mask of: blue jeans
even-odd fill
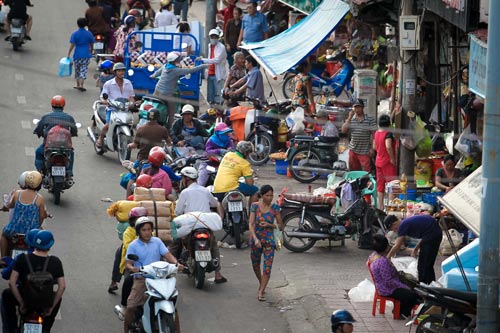
[[[183,0],[185,1],[174,1],[174,15],[180,15],[182,10],[182,21],[187,21],[188,9],[189,7],[188,0]]]
[[[258,191],[259,189],[257,186],[253,185],[249,185],[245,183],[241,183],[240,181],[238,188],[238,190],[246,196],[251,196],[255,195]]]
[[[220,104],[222,103],[222,99],[221,92],[223,87],[224,81],[225,80],[217,80],[215,75],[211,76],[208,76],[207,83],[207,99],[209,103],[215,103]]]
[[[44,146],[44,143],[43,143],[36,149],[35,154],[35,163],[34,161],[35,166],[38,171],[43,171],[45,168]],[[73,177],[74,152],[72,149],[69,160],[69,164],[67,168],[67,176]]]

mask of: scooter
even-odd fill
[[[324,136],[314,137],[306,135],[298,135],[290,141],[291,143],[286,155],[291,175],[297,180],[302,183],[310,183],[318,179],[321,174],[329,174],[340,171],[347,171],[347,165],[345,161],[338,160],[338,147],[339,137],[328,137]]]
[[[235,241],[236,248],[240,249],[242,245],[242,237],[245,231],[248,230],[248,220],[247,211],[245,205],[246,202],[245,197],[242,193],[237,190],[234,190],[227,193],[223,199],[222,204],[225,212],[224,216],[223,225],[226,235],[222,238],[221,243],[229,234]]]
[[[416,311],[414,317],[405,326],[410,326],[417,321],[419,323],[416,329],[416,333],[430,332],[469,333],[476,332],[477,296],[476,292],[465,292],[444,288],[432,287],[420,284],[413,289],[424,301]],[[425,313],[432,307],[439,307],[442,312],[426,315]],[[419,318],[423,318],[420,322]]]
[[[93,107],[92,126],[87,128],[87,134],[94,144],[95,151],[98,155],[102,155],[107,151],[116,151],[121,163],[126,160],[130,159],[131,152],[128,148],[128,144],[132,142],[134,137],[133,126],[133,116],[131,110],[134,104],[123,98],[112,101],[108,101],[108,106],[104,105],[100,100],[94,102]],[[106,107],[112,108],[108,131],[101,148],[96,145],[97,139],[106,123]],[[103,94],[103,98],[107,100],[108,98],[107,94]]]
[[[19,332],[29,333],[34,332],[42,332],[42,328],[44,319],[44,312],[41,308],[36,310],[32,310],[20,315],[19,320]]]
[[[105,35],[103,34],[99,34],[99,33],[94,35],[95,41],[93,44],[93,55],[96,59],[96,62],[99,63],[100,57],[105,54],[107,45],[107,39]]]
[[[165,101],[156,97],[146,95],[142,97],[142,102],[139,109],[139,122],[136,127],[138,128],[148,122],[147,118],[148,110],[152,108],[159,110],[160,114],[160,118],[158,119],[158,123],[163,126],[167,125],[168,115],[167,105]]]
[[[15,233],[11,240],[12,244],[12,259],[15,259],[18,255],[23,254],[28,254],[28,246],[25,241],[25,234]]]
[[[289,250],[295,252],[304,252],[313,247],[318,240],[341,241],[343,245],[345,239],[357,235],[359,248],[370,248],[373,234],[386,232],[383,223],[386,216],[384,212],[369,205],[363,195],[363,189],[367,187],[370,180],[370,175],[366,175],[350,182],[356,195],[357,200],[342,213],[336,214],[331,201],[311,203],[307,200],[301,200],[297,198],[292,199],[285,194],[281,195],[280,202],[283,213],[283,245]]]
[[[139,316],[136,312],[136,319],[131,326],[130,331],[139,333],[140,332],[152,333],[153,332],[161,332],[176,333],[175,316],[176,304],[178,293],[176,285],[176,274],[178,271],[178,266],[162,261],[158,261],[145,266],[141,266],[140,272],[132,274],[135,276],[140,276],[145,278],[147,300],[142,308],[138,308]],[[136,255],[128,254],[127,259],[136,261],[138,258]]]
[[[205,280],[205,274],[212,272],[219,266],[218,258],[212,258],[210,249],[211,247],[212,231],[206,228],[197,228],[192,232],[188,238],[188,251],[187,266],[191,275],[194,277],[194,284],[196,288],[201,289],[203,288]]]
[[[25,43],[26,30],[26,26],[24,20],[16,18],[15,18],[11,20],[10,28],[11,32],[11,34],[10,41],[12,45],[14,51],[18,51],[21,46]]]

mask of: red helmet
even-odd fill
[[[65,105],[65,98],[60,95],[56,95],[52,97],[51,102],[51,106],[54,108],[63,108]]]
[[[146,174],[143,174],[136,178],[136,187],[140,187],[151,188],[153,180],[151,176]]]
[[[165,151],[162,149],[155,149],[155,146],[150,152],[148,157],[148,161],[154,166],[156,167],[160,167],[163,163],[164,159],[165,159],[166,155]]]

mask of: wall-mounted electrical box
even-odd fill
[[[408,15],[406,16],[400,16],[399,20],[399,24],[400,32],[399,30],[400,42],[400,49],[405,50],[420,50],[420,30],[419,21],[420,17],[415,15]]]

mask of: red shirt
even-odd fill
[[[215,64],[209,64],[208,67],[208,75],[210,76],[214,76],[215,74]],[[215,45],[210,45],[210,54],[209,59],[213,59],[214,57],[214,55]]]
[[[390,158],[385,144],[385,140],[392,138],[392,143],[393,151],[395,151],[395,147],[396,143],[394,137],[392,133],[384,130],[380,131],[376,131],[374,135],[374,139],[376,146],[376,150],[377,152],[375,164],[378,167],[382,167],[390,163]]]

